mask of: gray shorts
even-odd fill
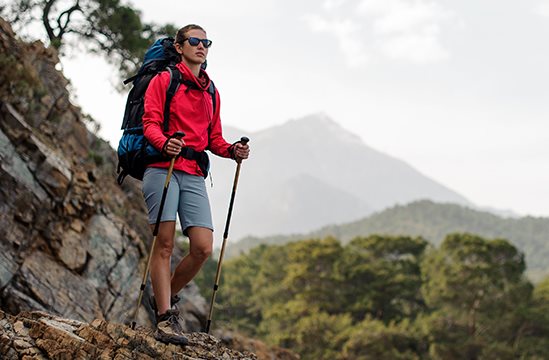
[[[161,217],[161,222],[170,221],[175,221],[178,213],[184,235],[187,235],[187,228],[194,226],[203,227],[213,230],[211,211],[207,192],[203,176],[191,175],[181,171],[174,170],[171,177],[166,198]],[[158,212],[166,179],[168,169],[154,168],[147,168],[144,175],[143,180],[142,192],[149,212],[149,224],[155,224],[157,220]]]

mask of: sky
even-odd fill
[[[191,23],[203,25],[213,43],[208,58],[208,72],[221,94],[222,121],[249,134],[314,113],[326,114],[344,128],[358,135],[368,146],[406,162],[427,176],[461,194],[478,206],[511,211],[519,215],[549,216],[549,4],[549,0],[438,0],[267,0],[197,1],[169,0],[158,2],[135,0],[129,3],[141,11],[144,21],[159,23],[170,22],[179,27]],[[115,147],[121,134],[120,127],[126,96],[115,92],[115,70],[102,59],[82,53],[72,53],[62,59],[63,71],[73,84],[76,102],[101,124],[100,135]]]

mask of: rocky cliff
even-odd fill
[[[72,334],[56,346],[72,346],[76,340],[80,350],[110,358],[116,351],[102,353],[97,340],[106,336],[109,343],[119,342],[106,330],[125,333],[129,331],[123,324],[128,322],[136,301],[151,237],[139,183],[127,178],[123,187],[116,185],[116,155],[112,148],[88,129],[93,127],[93,120],[82,114],[79,108],[71,102],[68,89],[71,85],[59,70],[60,66],[56,51],[43,46],[41,42],[27,43],[18,40],[8,24],[0,18],[0,298],[2,344],[0,350],[17,349],[25,342],[41,349],[37,341],[56,342],[55,338],[34,336],[52,323],[56,332],[66,332]],[[193,283],[179,294],[182,299],[182,324],[189,333],[203,329],[208,306]],[[29,325],[31,340],[24,338],[16,344],[10,334]],[[150,327],[149,313],[142,305],[136,323]],[[123,340],[150,343],[152,338],[144,337],[137,340]],[[93,334],[89,338],[82,335],[82,331]],[[19,318],[12,317],[23,312]],[[98,331],[104,335],[94,335]]]
[[[69,84],[57,67],[59,62],[55,51],[44,47],[40,42],[28,44],[16,40],[7,23],[0,21],[0,186],[0,306],[12,314],[28,310],[41,310],[84,321],[103,319],[122,322],[136,299],[143,267],[142,259],[146,256],[149,234],[138,184],[129,181],[124,188],[119,188],[114,180],[115,153],[107,144],[93,135],[86,127],[87,120],[70,100],[67,88]],[[148,322],[142,313],[141,321]]]

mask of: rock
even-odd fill
[[[28,291],[38,303],[47,304],[46,308],[57,314],[62,314],[70,318],[85,320],[91,320],[95,318],[103,318],[103,313],[99,305],[99,299],[97,291],[92,284],[71,271],[56,261],[49,255],[40,251],[36,251],[26,258],[17,275],[18,279],[14,286],[25,292]],[[10,294],[8,289],[10,301],[17,301],[18,294],[14,293]]]
[[[189,345],[183,347],[159,342],[154,339],[152,331],[146,328],[138,327],[134,330],[122,324],[110,323],[104,320],[95,319],[89,323],[53,316],[43,312],[24,312],[16,316],[11,316],[0,311],[0,352],[6,360],[19,359],[25,356],[29,359],[45,359],[49,358],[64,359],[178,359],[197,360],[216,359],[253,360],[257,359],[256,355],[245,351],[240,352],[229,348],[218,339],[204,333],[194,333],[186,334],[189,339]]]
[[[48,197],[47,193],[35,179],[24,160],[17,152],[7,136],[0,129],[0,159],[2,160],[0,163],[0,167],[2,174],[2,178],[7,177],[11,178],[16,182],[27,189],[29,191],[40,201],[47,201]]]
[[[69,229],[64,232],[61,239],[61,243],[57,244],[57,254],[59,259],[71,270],[76,271],[81,268],[86,264],[87,256],[87,245],[86,238],[72,229]]]
[[[8,284],[11,280],[18,269],[18,264],[8,255],[13,251],[10,251],[9,244],[0,243],[0,288],[2,288]]]
[[[41,142],[37,138],[31,137],[40,153],[36,155],[43,159],[37,167],[35,174],[36,179],[51,195],[54,201],[62,201],[67,193],[69,185],[72,179],[72,174],[70,170],[70,165],[64,157]]]

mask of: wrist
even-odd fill
[[[162,155],[167,156],[168,156],[167,151],[166,152],[167,148],[167,147],[169,143],[170,138],[168,138],[164,143],[161,150]]]
[[[231,159],[235,159],[235,147],[236,143],[233,143],[233,144],[229,146],[228,151]]]

